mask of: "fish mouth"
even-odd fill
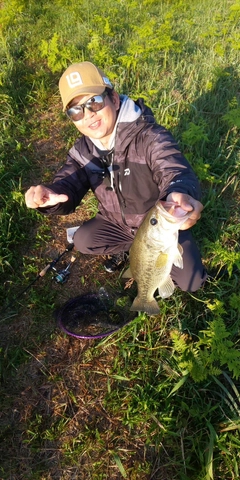
[[[191,212],[186,212],[186,215],[179,217],[181,216],[175,216],[174,214],[175,208],[180,206],[177,203],[173,202],[168,202],[160,201],[156,206],[160,216],[170,224],[174,227],[177,223],[179,225],[178,229],[188,218]],[[166,225],[166,230],[171,230],[171,226],[170,225],[168,229]]]

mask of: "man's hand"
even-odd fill
[[[190,216],[189,217],[186,221],[181,227],[180,230],[185,230],[190,228],[200,219],[202,210],[203,210],[203,205],[197,200],[196,200],[192,197],[190,195],[177,192],[172,192],[167,196],[166,200],[170,202],[174,202],[178,204],[180,208],[186,212],[186,213],[191,212]]]
[[[28,189],[25,195],[25,200],[27,207],[35,209],[42,207],[54,206],[60,203],[66,202],[68,200],[68,196],[64,194],[57,194],[50,189],[42,185],[33,186]]]

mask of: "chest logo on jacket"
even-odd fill
[[[128,168],[127,167],[124,171],[124,176],[126,176],[130,175],[130,169]]]

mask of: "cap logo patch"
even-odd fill
[[[103,77],[103,79],[104,83],[110,86],[111,88],[112,86],[112,85],[110,81],[107,77]]]
[[[73,72],[66,76],[67,81],[70,88],[75,88],[75,87],[83,84],[82,78],[81,77],[79,73],[80,72]]]

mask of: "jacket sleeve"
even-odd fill
[[[158,186],[160,194],[159,199],[165,199],[168,194],[174,192],[179,192],[188,194],[197,200],[201,198],[200,184],[192,168],[189,163],[180,151],[179,146],[169,131],[158,125],[154,125],[148,134],[148,138],[145,144],[147,162],[153,174],[153,179]]]
[[[55,206],[42,208],[40,206],[38,209],[39,212],[47,215],[52,214],[62,215],[66,215],[74,212],[77,206],[78,206],[90,187],[87,175],[84,167],[80,165],[77,161],[73,159],[69,153],[67,157],[67,161],[55,176],[52,184],[45,184],[45,186],[49,188],[56,193],[61,194],[65,194],[69,197],[67,202],[59,203]]]

